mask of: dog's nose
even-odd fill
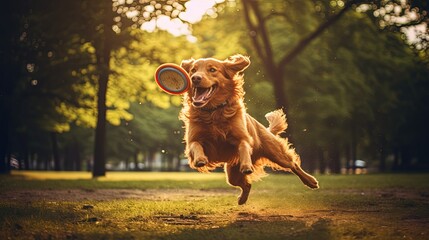
[[[202,77],[199,75],[194,75],[191,77],[191,81],[192,79],[193,84],[197,85],[202,81]]]

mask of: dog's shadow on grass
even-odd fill
[[[187,228],[178,233],[165,236],[161,239],[199,239],[208,240],[217,239],[221,240],[230,239],[288,239],[330,239],[332,238],[329,227],[331,221],[323,218],[315,218],[313,222],[309,223],[307,218],[305,222],[304,220],[289,215],[285,216],[279,215],[262,216],[253,214],[243,213],[239,213],[236,220],[226,225],[222,226],[216,225],[216,221],[212,221],[202,218],[194,220],[200,222],[200,226],[204,224],[204,228]],[[179,225],[182,223],[176,222],[175,224]],[[183,225],[190,224],[189,223],[183,223]]]

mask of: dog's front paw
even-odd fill
[[[246,175],[252,174],[253,172],[253,166],[251,165],[246,164],[242,164],[240,167],[240,172]]]
[[[208,160],[206,156],[201,156],[203,157],[197,157],[199,158],[195,159],[194,166],[195,164],[195,167],[199,168],[203,167],[208,164]]]

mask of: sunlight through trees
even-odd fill
[[[94,177],[105,175],[106,167],[145,170],[183,170],[183,132],[177,116],[181,103],[181,97],[167,95],[158,89],[152,77],[156,67],[165,62],[179,63],[183,59],[206,57],[225,58],[237,52],[251,56],[252,65],[245,73],[246,103],[250,113],[263,123],[265,113],[280,107],[286,110],[290,129],[287,137],[292,138],[298,151],[303,157],[304,167],[310,171],[338,173],[353,168],[353,160],[364,159],[372,170],[415,170],[429,167],[425,144],[428,131],[429,109],[427,105],[429,88],[428,5],[426,1],[396,0],[275,1],[225,0],[157,1],[109,0],[99,1],[79,0],[56,4],[51,1],[17,0],[6,3],[7,10],[1,18],[1,61],[2,70],[0,92],[0,172],[8,173],[12,167],[22,169],[91,170]]]

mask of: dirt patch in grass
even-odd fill
[[[0,192],[0,199],[11,201],[20,202],[45,201],[69,201],[73,202],[78,201],[101,201],[125,199],[137,199],[158,201],[179,200],[189,199],[189,200],[220,196],[227,196],[238,195],[239,191],[235,189],[212,189],[208,190],[190,189],[149,189],[145,190],[137,189],[72,189],[68,190],[16,190]]]
[[[215,215],[200,215],[196,214],[184,215],[156,215],[152,217],[166,224],[177,225],[196,225],[200,226],[205,225],[210,225],[210,228],[216,228],[225,223],[229,221],[234,220],[235,224],[243,225],[247,223],[258,222],[268,222],[285,221],[296,220],[302,217],[298,217],[288,214],[283,215],[281,214],[275,214],[264,212],[256,211],[250,212],[245,212],[241,211],[228,214],[229,218],[224,215],[213,216]]]
[[[37,208],[36,202],[78,202],[70,210],[66,208],[61,214],[50,209],[52,216],[68,216],[75,213],[69,222],[69,229],[77,228],[73,233],[76,238],[91,238],[90,234],[85,236],[81,229],[89,231],[97,231],[105,229],[106,232],[119,232],[118,238],[126,238],[128,232],[121,229],[128,228],[138,229],[133,234],[158,234],[168,228],[171,234],[163,235],[166,239],[199,239],[209,236],[218,236],[218,239],[237,239],[244,235],[249,239],[266,239],[265,235],[275,239],[369,239],[427,239],[429,219],[428,209],[429,189],[407,189],[399,188],[375,189],[321,189],[319,194],[323,197],[324,204],[316,207],[296,208],[277,208],[266,205],[261,206],[255,201],[243,206],[237,206],[235,201],[231,202],[231,206],[219,206],[226,211],[213,214],[197,210],[168,210],[169,201],[186,201],[221,198],[222,197],[236,197],[240,191],[234,188],[220,189],[93,189],[86,188],[63,190],[13,190],[0,192],[0,202],[12,202],[24,206],[22,212]],[[131,199],[165,202],[157,203],[159,210],[150,215],[138,214],[115,218],[113,213],[104,212],[99,205],[106,205],[104,201]],[[20,234],[30,228],[23,219],[6,221],[5,225],[10,234],[4,236],[28,236]],[[59,239],[64,237],[60,231],[56,230],[47,234],[59,234]],[[13,212],[12,220],[22,210],[18,209]],[[196,204],[204,208],[205,202]],[[269,193],[258,196],[266,198]],[[100,200],[104,203],[93,203]],[[136,238],[140,235],[129,235]]]
[[[416,190],[414,189],[410,190],[402,188],[390,188],[386,189],[363,189],[361,190],[357,189],[325,190],[325,192],[330,194],[347,195],[355,195],[368,196],[379,197],[388,199],[389,198],[405,199],[422,200],[424,201],[429,200],[429,190]]]
[[[173,200],[196,199],[202,199],[210,197],[225,196],[239,196],[239,190],[234,188],[220,189],[132,189],[91,189],[83,188],[81,189],[55,190],[13,190],[0,192],[0,199],[20,202],[33,201],[85,201],[92,200],[96,201],[126,199],[159,200]],[[429,201],[429,191],[423,191],[409,190],[397,188],[391,188],[389,189],[367,189],[363,190],[353,189],[331,190],[324,190],[324,194],[357,196],[355,195],[367,196],[371,196],[384,199],[411,199],[417,201]]]

